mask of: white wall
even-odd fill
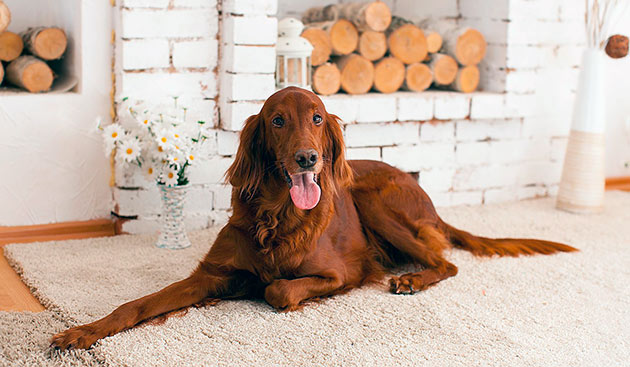
[[[0,226],[30,225],[108,217],[111,209],[110,171],[108,161],[104,156],[101,137],[95,130],[95,121],[98,115],[109,119],[111,82],[111,7],[108,1],[74,0],[64,0],[60,5],[56,2],[40,1],[34,7],[34,1],[5,0],[12,12],[13,20],[8,30],[19,32],[27,26],[36,24],[49,25],[57,24],[63,27],[69,35],[71,47],[78,51],[73,59],[80,64],[76,69],[81,79],[79,93],[49,94],[0,94],[0,167],[2,179],[0,183]]]
[[[607,84],[607,109],[606,148],[606,173],[608,177],[626,176],[630,176],[630,167],[625,167],[625,163],[630,164],[630,56],[618,60],[608,59],[606,64]],[[630,37],[630,11],[626,11],[613,31]]]

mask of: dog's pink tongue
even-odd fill
[[[321,194],[321,189],[314,181],[314,174],[310,172],[290,176],[293,182],[293,185],[290,190],[290,196],[295,206],[301,209],[309,210],[315,207],[319,202]]]

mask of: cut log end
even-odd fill
[[[358,49],[358,53],[367,59],[371,61],[375,61],[380,59],[384,56],[387,51],[387,41],[384,32],[369,31],[365,31],[360,35],[359,40]]]
[[[8,62],[12,61],[21,55],[23,50],[23,43],[22,38],[18,35],[12,32],[7,31],[0,34],[0,60]]]
[[[21,56],[12,62],[7,66],[6,73],[7,81],[32,93],[48,91],[52,85],[54,76],[52,71],[46,63],[32,56]]]
[[[62,29],[53,27],[51,28],[32,28],[21,34],[25,45],[29,52],[38,57],[44,60],[53,60],[61,58],[67,47],[67,38],[65,33]]]
[[[313,74],[312,86],[314,91],[318,94],[323,95],[329,95],[337,93],[339,91],[341,84],[341,74],[338,67],[334,64],[330,63],[325,63],[325,64],[318,66],[315,70]]]
[[[415,63],[407,66],[406,70],[405,81],[403,88],[410,91],[421,92],[429,88],[433,80],[433,75],[431,69],[426,65],[422,63]]]
[[[8,7],[4,2],[0,1],[0,33],[5,31],[9,25],[11,21],[11,13]]]
[[[371,30],[379,32],[385,31],[389,27],[392,18],[390,9],[384,2],[378,1],[369,4],[365,10],[365,23]]]
[[[340,58],[336,61],[341,73],[341,89],[342,89],[349,94],[363,94],[368,92],[372,87],[374,79],[374,66],[372,62],[357,54],[351,54]]]
[[[474,92],[477,88],[479,84],[480,77],[480,73],[478,67],[473,65],[460,68],[457,73],[456,79],[452,85],[452,89],[461,92],[465,93],[469,93]]]
[[[436,53],[442,48],[443,40],[442,36],[438,33],[433,31],[425,31],[425,35],[427,42],[427,51],[430,53]]]
[[[457,75],[458,69],[458,65],[454,58],[448,55],[444,54],[434,54],[429,64],[433,74],[433,78],[436,85],[441,86],[449,85],[454,82]]]
[[[331,40],[332,50],[333,54],[340,55],[346,55],[352,53],[357,48],[359,36],[356,27],[349,21],[341,18],[332,25],[329,32]]]
[[[4,68],[1,62],[0,65],[0,84],[1,84],[4,78]]]
[[[483,58],[485,56],[487,44],[483,35],[477,29],[467,28],[460,33],[456,41],[454,55],[458,62],[464,66],[477,65]]]
[[[405,24],[390,32],[388,39],[388,45],[391,54],[406,64],[410,64],[424,60],[427,55],[427,42],[422,30],[412,24]]]
[[[314,66],[318,66],[323,64],[327,62],[330,57],[332,51],[332,47],[330,38],[329,34],[325,31],[319,28],[307,28],[303,31],[301,36],[307,39],[313,46],[313,50],[311,56],[311,64]]]
[[[401,61],[393,57],[387,57],[374,64],[374,89],[382,93],[391,93],[397,91],[402,85],[405,79],[405,66]]]

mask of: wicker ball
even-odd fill
[[[625,57],[628,53],[629,46],[629,42],[628,37],[621,35],[617,34],[612,36],[608,39],[607,44],[605,48],[606,53],[612,58],[616,59]]]

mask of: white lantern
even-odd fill
[[[304,27],[302,22],[294,18],[285,18],[278,23],[278,31],[279,35],[276,47],[277,56],[276,71],[276,87],[283,88],[290,86],[296,86],[310,90],[311,74],[311,63],[310,58],[313,48],[309,41],[300,36]]]

